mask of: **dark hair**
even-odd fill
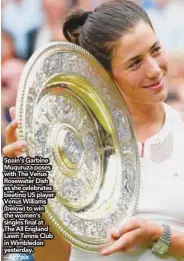
[[[119,39],[129,31],[135,27],[139,21],[144,21],[150,25],[153,30],[153,27],[149,18],[145,11],[140,7],[131,1],[123,0],[113,0],[102,4],[98,7],[92,12],[87,12],[80,9],[72,11],[65,20],[63,27],[63,33],[66,39],[69,41],[79,45],[88,51],[98,59],[99,61],[106,69],[111,71],[111,63],[114,46],[115,42]]]

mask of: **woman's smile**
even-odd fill
[[[163,78],[150,85],[144,86],[142,87],[144,88],[153,90],[162,89],[164,87],[164,83]]]

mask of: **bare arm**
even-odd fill
[[[71,245],[55,232],[55,231],[50,225],[50,229],[49,229],[54,235],[55,236],[53,240],[45,240],[45,247],[35,247],[35,260],[40,260],[49,261],[53,260],[54,261],[69,261],[70,257]],[[46,225],[48,224],[49,226],[49,224],[46,220]]]
[[[184,257],[184,233],[174,232],[173,230],[171,238],[171,246],[169,252],[169,253],[171,256]]]

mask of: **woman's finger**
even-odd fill
[[[12,120],[16,119],[15,118],[15,107],[11,107],[9,110],[10,115]]]
[[[143,229],[140,228],[136,229],[132,231],[128,232],[121,237],[124,239],[124,244],[121,250],[122,251],[126,250],[124,249],[129,249],[134,247],[138,245],[142,239],[144,242],[144,238],[145,238],[143,234],[142,235],[142,230]]]
[[[16,140],[17,142],[16,130],[18,126],[18,122],[15,118],[13,121],[12,119],[12,123],[11,121],[6,128],[6,142],[7,144],[14,143]]]
[[[19,140],[11,144],[5,146],[2,151],[4,156],[6,156],[10,158],[16,157],[21,155],[27,146],[25,141],[21,140]]]
[[[134,219],[132,219],[126,223],[124,223],[117,228],[112,230],[111,233],[111,237],[115,238],[119,238],[120,237],[124,234],[128,232],[144,226],[146,221],[144,220]]]
[[[122,249],[124,244],[124,240],[123,237],[120,237],[119,239],[114,242],[116,243],[114,243],[110,246],[101,250],[100,253],[100,255],[105,256],[111,255],[113,253],[118,251],[122,251],[120,250]]]
[[[129,249],[135,246],[136,245],[138,240],[137,240],[141,235],[141,229],[138,229],[131,231],[125,234],[118,239],[116,240],[114,244],[107,248],[102,250],[100,253],[101,255],[106,256],[113,254],[114,252],[127,251],[127,249]]]

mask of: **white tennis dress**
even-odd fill
[[[141,176],[140,195],[138,205],[138,217],[149,219],[162,224],[169,224],[173,230],[184,232],[184,124],[178,112],[166,104],[165,109],[166,114],[165,123],[163,127],[159,133],[148,139],[144,145],[144,154],[141,155],[142,149],[142,144],[138,143],[140,151],[141,169]],[[151,249],[146,249],[135,248],[129,253],[117,253],[107,257],[101,257],[97,252],[88,252],[72,247],[70,261],[157,261],[162,260],[171,261],[180,260],[184,261],[184,257],[180,259],[175,259],[177,258],[167,256],[160,258],[152,253]]]

